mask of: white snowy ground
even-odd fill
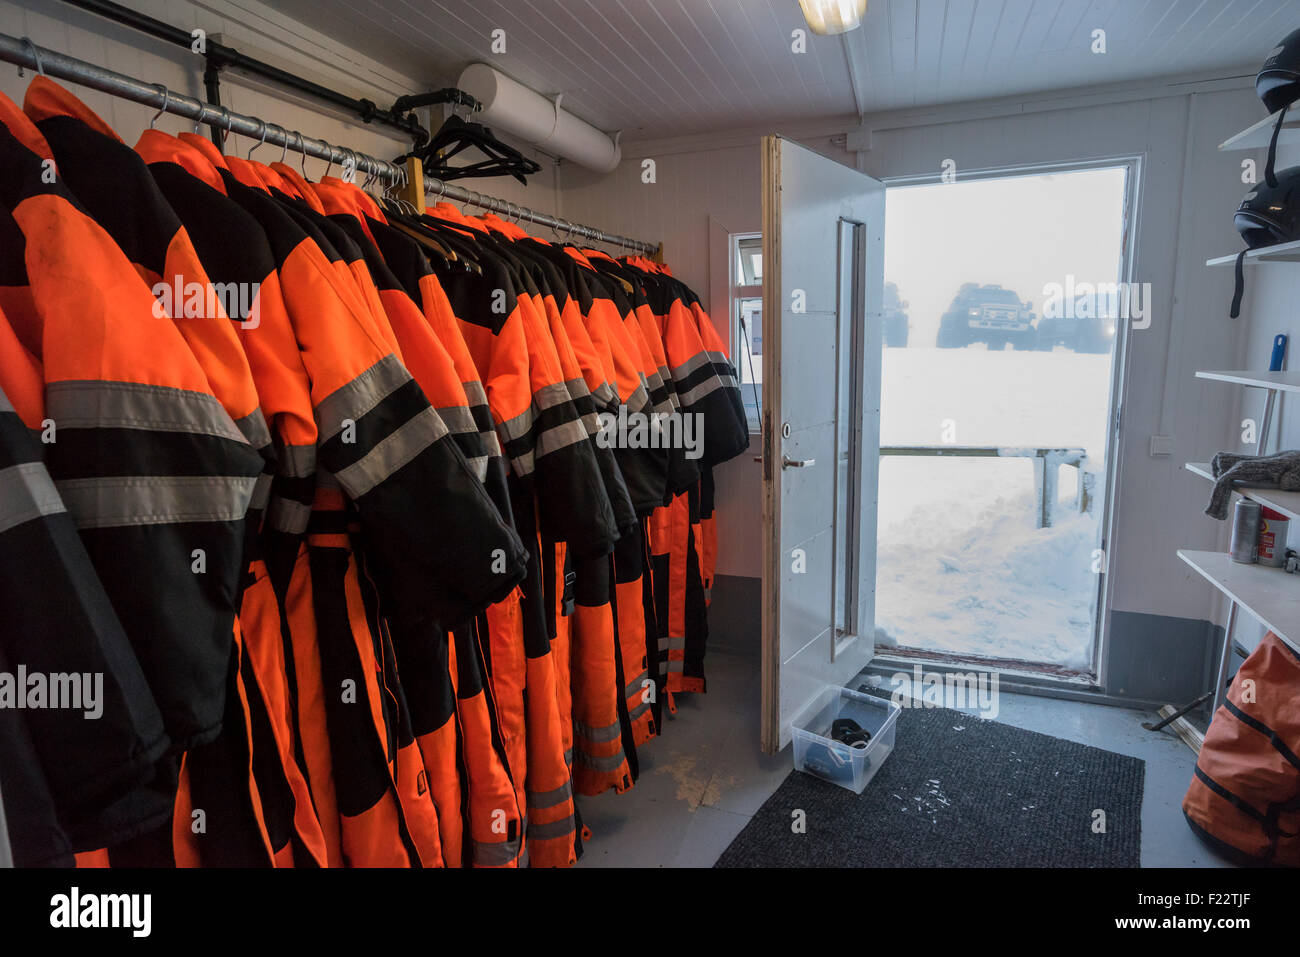
[[[1097,473],[1097,510],[1089,517],[1074,513],[1075,469],[1061,468],[1057,524],[1036,530],[1032,458],[987,458],[881,457],[876,615],[878,645],[1016,659],[1079,668],[1090,663],[1097,578],[1093,571],[1104,476],[1105,433],[1109,394],[1110,355],[1078,355],[1058,347],[1055,352],[992,352],[979,345],[963,349],[888,348],[883,351],[881,445],[937,444],[1083,447],[1091,457],[1086,468]]]

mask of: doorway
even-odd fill
[[[1134,208],[1137,160],[1101,164],[994,172],[935,181],[893,181],[888,187],[883,332],[876,642],[885,655],[971,662],[1085,681],[1095,678],[1104,618],[1107,527],[1124,341],[1149,304],[1129,278],[1129,211]]]

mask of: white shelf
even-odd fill
[[[1218,150],[1225,151],[1267,148],[1278,116],[1274,113],[1231,137],[1219,145]],[[1289,113],[1283,124],[1278,141],[1279,146],[1300,143],[1300,113]]]
[[[1242,265],[1253,265],[1277,262],[1300,262],[1300,240],[1284,243],[1248,250]],[[1235,265],[1238,253],[1212,258],[1206,261],[1206,266],[1230,266]]]
[[[1300,392],[1300,371],[1197,371],[1196,376],[1200,378],[1233,383],[1255,388],[1274,389],[1283,392]]]
[[[1277,568],[1255,564],[1240,564],[1234,562],[1223,552],[1180,549],[1177,553],[1179,558],[1277,635],[1292,648],[1300,653],[1300,575],[1294,575]]]
[[[1245,483],[1239,483],[1234,486],[1235,492],[1283,514],[1292,520],[1300,522],[1300,492],[1283,491],[1273,488],[1257,488]],[[1210,481],[1215,481],[1209,463],[1186,463],[1185,469]]]

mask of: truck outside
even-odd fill
[[[941,319],[936,341],[937,348],[961,348],[981,341],[991,350],[1002,350],[1009,342],[1016,350],[1032,350],[1038,345],[1032,303],[1021,300],[1015,292],[995,284],[964,283],[961,287],[948,309]]]

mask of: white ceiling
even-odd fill
[[[806,54],[791,53],[791,31],[804,25],[796,0],[276,0],[277,8],[361,52],[433,87],[452,85],[465,64],[484,60],[543,94],[564,93],[564,107],[604,130],[622,129],[628,139],[701,132],[1200,72],[1251,73],[1283,35],[1300,26],[1300,0],[871,0],[864,27],[842,38],[809,36]],[[1093,29],[1106,30],[1106,54],[1091,53]],[[491,53],[491,33],[506,30],[506,54]]]

